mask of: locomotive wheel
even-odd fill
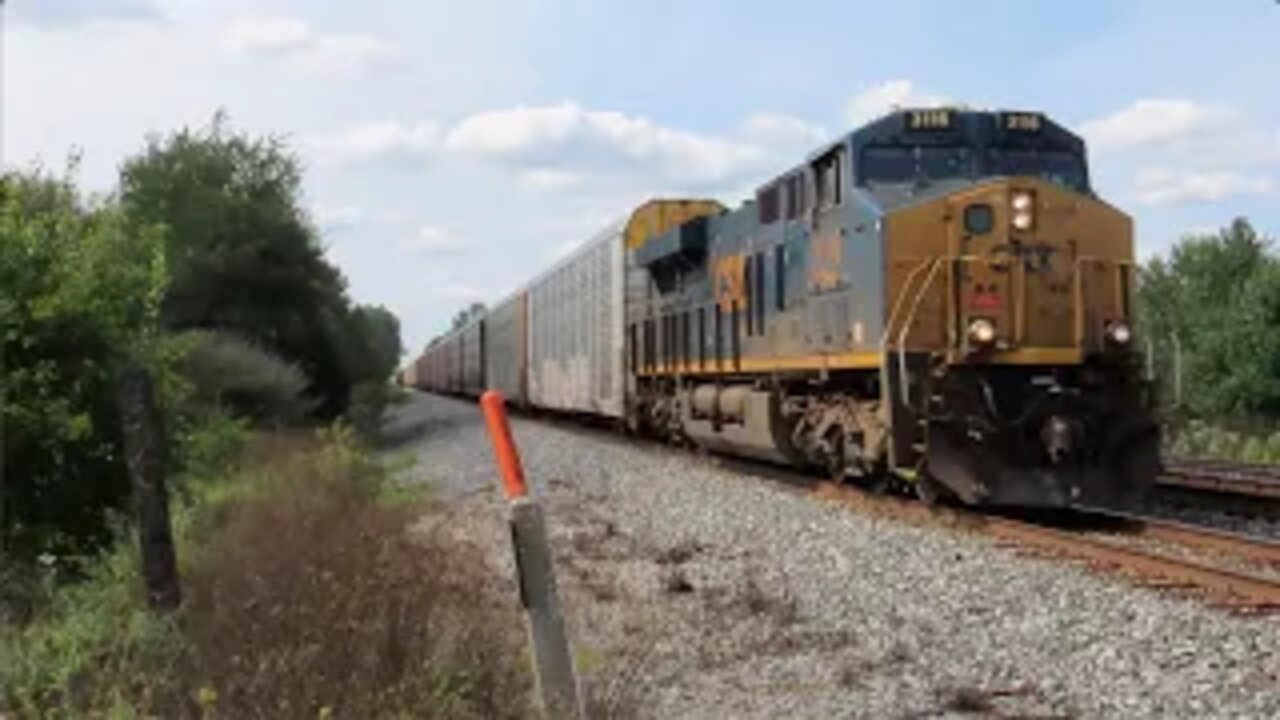
[[[918,499],[926,505],[932,506],[938,503],[941,496],[941,488],[938,483],[926,474],[921,474],[913,483],[915,493]]]
[[[894,491],[894,479],[891,473],[887,471],[879,471],[869,475],[867,485],[868,489],[874,493],[880,495],[887,495]]]

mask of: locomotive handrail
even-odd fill
[[[1072,301],[1073,319],[1073,331],[1075,343],[1077,347],[1083,348],[1085,341],[1085,320],[1082,310],[1084,305],[1082,280],[1083,276],[1081,270],[1084,265],[1090,263],[1109,265],[1115,268],[1132,268],[1137,266],[1133,260],[1101,257],[1088,255],[1082,255],[1075,258],[1073,266],[1073,297]]]
[[[931,263],[936,262],[940,258],[926,258],[911,270],[903,284],[903,288],[896,299],[882,335],[880,346],[883,355],[888,349],[892,331],[902,305],[912,285],[914,278]]]
[[[882,386],[887,392],[889,387],[888,377],[889,367],[886,356],[888,351],[893,327],[906,296],[915,277],[932,262],[936,262],[937,258],[925,258],[909,272],[901,290],[896,299],[881,336],[880,345]],[[886,402],[882,413],[890,412],[890,403]]]
[[[899,377],[899,388],[903,406],[909,406],[909,393],[907,380],[905,354],[905,340],[911,326],[911,321],[914,317],[926,292],[931,285],[939,269],[943,263],[944,257],[935,257],[931,263],[929,272],[917,290],[910,310],[904,320],[898,334],[897,345]]]
[[[897,344],[900,394],[904,405],[909,405],[909,396],[907,388],[906,375],[905,348],[906,336],[910,329],[910,322],[914,317],[926,292],[931,286],[938,269],[947,261],[954,263],[980,262],[987,259],[971,255],[958,255],[956,256],[937,256],[923,260],[909,273],[892,311],[885,331],[882,337],[881,348],[882,355],[886,353],[890,345],[889,340],[900,310],[912,286],[912,280],[922,271],[929,267],[929,273],[917,289],[911,307],[899,330]]]

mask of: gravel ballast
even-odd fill
[[[1026,557],[977,535],[865,515],[731,471],[691,454],[517,417],[512,423],[527,473],[546,509],[569,630],[593,717],[700,718],[932,718],[936,717],[1071,718],[1280,718],[1280,618],[1233,616],[1189,598],[1146,588],[1060,560]],[[395,416],[391,433],[416,460],[404,479],[429,483],[432,493],[450,505],[450,529],[483,542],[497,572],[511,576],[510,546],[491,447],[475,404],[416,394]]]

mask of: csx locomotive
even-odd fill
[[[934,108],[895,111],[829,144],[759,189],[754,199],[731,211],[711,200],[652,200],[466,326],[435,341],[406,371],[406,381],[427,390],[475,395],[489,386],[502,390],[515,405],[607,417],[633,431],[692,441],[714,451],[822,469],[833,477],[905,484],[928,501],[945,494],[972,505],[1129,507],[1141,503],[1158,470],[1159,437],[1132,325],[1134,270],[1131,220],[1092,192],[1083,140],[1041,114]]]

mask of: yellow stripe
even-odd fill
[[[1082,362],[1083,357],[1080,349],[1071,347],[1029,347],[995,355],[992,361],[998,364],[1025,365],[1062,365],[1077,364]]]
[[[1010,351],[993,353],[982,357],[976,361],[957,352],[951,355],[950,360],[951,364],[996,365],[1069,365],[1082,363],[1083,355],[1080,349],[1069,347],[1027,347]]]
[[[795,371],[848,370],[865,370],[878,369],[881,364],[881,353],[872,351],[825,355],[773,358],[743,358],[737,367],[727,357],[719,368],[714,360],[709,358],[704,368],[697,363],[678,363],[653,370],[640,371],[636,374],[643,377],[664,376],[678,374],[692,375],[703,374],[749,373]],[[957,353],[951,357],[951,364],[962,365],[974,364],[991,365],[1070,365],[1082,363],[1083,354],[1078,348],[1029,347],[989,355],[976,362]]]
[[[872,351],[825,355],[814,355],[795,357],[765,358],[743,358],[737,367],[730,358],[725,358],[719,368],[713,358],[708,358],[704,368],[697,363],[676,363],[672,366],[664,366],[652,371],[645,370],[636,373],[641,376],[661,376],[675,374],[715,374],[745,372],[752,373],[786,371],[807,371],[857,369],[876,369],[880,367],[880,353]]]

